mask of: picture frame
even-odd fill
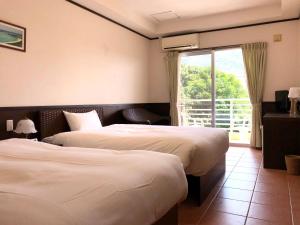
[[[1,20],[0,21],[0,47],[2,47],[16,50],[26,52],[26,28],[24,27]]]

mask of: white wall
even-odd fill
[[[23,26],[27,27],[27,49],[26,53],[8,49],[0,48],[0,106],[52,105],[61,104],[90,104],[154,102],[169,102],[168,78],[166,74],[163,57],[158,40],[150,41],[112,23],[62,0],[8,0],[0,0],[1,19]],[[221,46],[258,41],[267,41],[269,45],[267,73],[264,101],[274,101],[274,91],[300,85],[300,21],[289,22],[201,34],[201,48]],[[276,43],[272,42],[273,34],[282,33],[284,42]]]
[[[149,65],[149,91],[148,93],[150,102],[169,102],[169,79],[167,75],[166,70],[164,58],[165,54],[164,55],[161,51],[160,41],[158,40],[152,40],[150,46],[149,56],[150,60]]]
[[[116,103],[135,103],[148,101],[148,83],[149,49],[150,41],[73,5],[66,1],[58,0],[0,0],[1,19],[27,28],[27,49],[26,53],[8,49],[0,48],[0,106],[14,106],[37,105]]]
[[[298,75],[300,80],[300,21],[299,19],[298,26],[298,61],[297,65],[298,69]]]
[[[214,32],[200,34],[200,47],[205,48],[238,44],[262,41],[268,42],[268,52],[267,71],[265,83],[264,101],[274,101],[274,90],[287,89],[292,86],[300,86],[300,21],[290,21],[292,22],[279,23],[267,25],[251,27]],[[168,79],[165,70],[163,58],[163,54],[160,50],[160,44],[158,40],[154,40],[150,46],[149,91],[149,98],[151,102],[164,102],[169,101],[168,88]],[[273,34],[283,34],[283,42],[273,42]]]

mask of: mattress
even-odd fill
[[[187,194],[187,184],[184,171],[179,158],[171,155],[147,151],[121,151],[75,148],[66,148],[23,139],[11,139],[0,142],[0,225],[7,225],[99,225],[151,225],[161,217],[171,208],[180,201],[184,200]]]
[[[187,174],[191,174],[197,176],[205,175],[209,170],[215,166],[218,161],[222,158],[229,148],[229,140],[227,131],[223,129],[213,128],[185,127],[141,125],[117,124],[101,128],[96,131],[81,131],[65,132],[57,134],[48,139],[53,144],[67,146],[86,147],[93,148],[121,150],[147,150],[165,153],[174,154],[180,158]]]

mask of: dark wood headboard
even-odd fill
[[[168,116],[170,107],[169,103],[135,103],[131,104],[109,104],[87,105],[71,105],[49,106],[40,106],[0,107],[0,140],[17,137],[24,137],[24,135],[19,135],[13,132],[6,132],[6,120],[12,119],[14,122],[14,126],[16,126],[17,122],[25,117],[29,118],[33,120],[38,131],[38,133],[30,135],[30,138],[36,138],[40,139],[53,134],[64,131],[67,131],[69,128],[66,121],[61,112],[64,110],[72,112],[82,112],[89,111],[93,109],[97,109],[101,110],[101,115],[98,111],[102,124],[105,126],[117,123],[126,123],[125,119],[122,115],[122,110],[125,109],[135,107],[140,107],[148,109],[148,110],[163,116]],[[54,111],[58,111],[60,116],[54,121],[50,127],[45,127],[41,129],[41,121],[40,123],[41,116],[41,112],[48,112],[52,111],[54,115]],[[43,120],[47,120],[44,117]],[[47,122],[50,124],[50,121]]]
[[[78,107],[54,109],[44,110],[43,110],[39,112],[40,129],[40,138],[43,139],[43,138],[51,136],[55,134],[63,132],[70,131],[70,129],[65,117],[63,113],[63,111],[79,113],[90,112],[88,111],[96,110],[101,121],[103,121],[103,111],[102,107],[92,107],[76,106]]]

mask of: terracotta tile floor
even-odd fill
[[[231,146],[226,156],[226,173],[224,176],[212,191],[210,195],[204,203],[199,208],[192,202],[186,201],[181,204],[179,212],[179,224],[182,225],[300,225],[300,176],[295,176],[287,175],[285,171],[266,169],[262,168],[262,156],[261,151],[248,148],[234,147]]]

